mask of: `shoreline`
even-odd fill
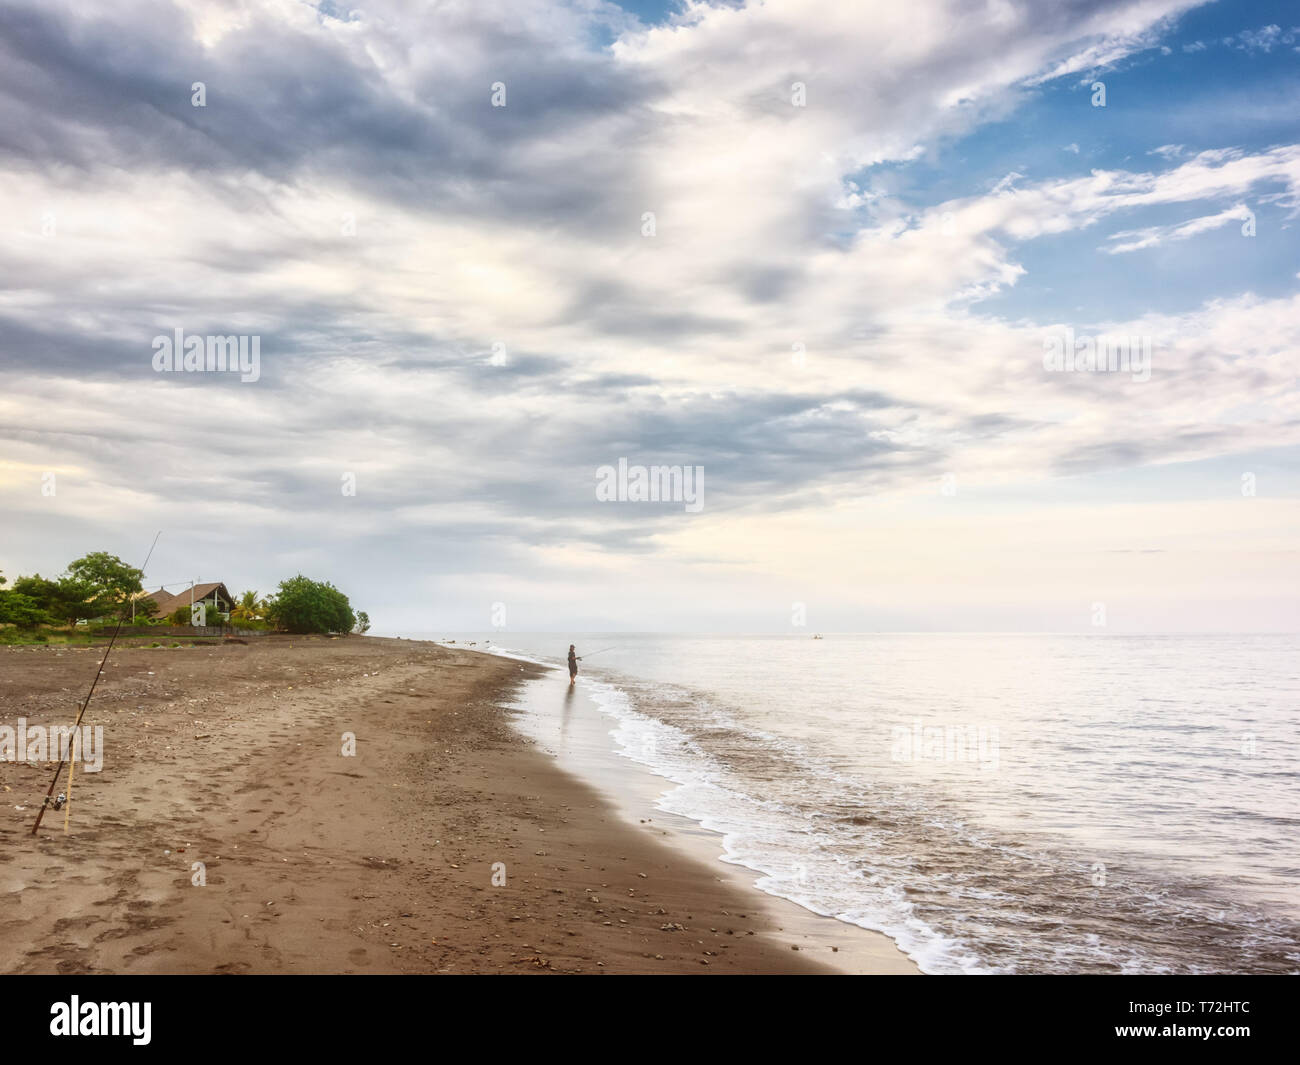
[[[563,770],[590,784],[631,828],[651,834],[684,855],[709,867],[717,880],[750,897],[777,930],[768,936],[785,946],[793,946],[844,974],[921,975],[920,967],[886,934],[822,914],[793,900],[763,890],[758,883],[764,872],[732,858],[723,831],[690,817],[665,810],[658,801],[679,784],[630,757],[611,735],[618,721],[608,716],[580,678],[576,688],[566,691],[562,669],[556,667],[543,676],[523,682],[517,690],[514,723]],[[505,651],[489,652],[521,662]]]
[[[373,637],[267,637],[241,646],[115,649],[85,723],[105,726],[104,771],[76,774],[68,835],[60,812],[48,814],[37,839],[28,834],[53,767],[1,761],[0,971],[11,973],[703,972],[828,973],[836,970],[783,942],[758,902],[699,861],[629,826],[596,790],[558,767],[508,723],[506,706],[519,681],[541,672],[516,660],[423,642]],[[70,723],[103,649],[0,647],[0,685],[7,716],[44,724]],[[355,756],[342,756],[347,732],[355,736]]]

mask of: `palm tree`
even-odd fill
[[[261,604],[256,591],[249,590],[242,593],[238,603],[232,611],[232,620],[256,620],[259,616]]]

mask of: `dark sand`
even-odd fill
[[[266,637],[240,644],[176,649],[115,648],[86,722],[104,726],[106,753],[101,774],[76,773],[68,835],[61,811],[48,813],[37,840],[28,835],[53,768],[0,761],[0,971],[49,973],[678,972],[807,973],[829,971],[783,941],[753,894],[721,882],[715,870],[618,818],[599,797],[512,730],[499,701],[535,667],[427,643],[366,638]],[[103,649],[0,648],[0,724],[70,724]],[[356,757],[341,756],[344,732],[356,734]],[[204,862],[207,886],[193,886],[193,862]],[[493,886],[494,863],[504,863],[505,886]]]

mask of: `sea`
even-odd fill
[[[658,780],[656,807],[717,833],[719,859],[752,871],[757,888],[824,917],[884,933],[926,973],[1295,973],[1300,971],[1300,635],[803,634],[794,635],[524,634],[500,632],[451,635],[460,644],[561,668],[570,641],[584,654],[578,688],[593,703],[612,750]],[[568,688],[562,672],[529,683]]]

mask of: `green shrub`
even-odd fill
[[[280,583],[278,591],[269,607],[269,614],[280,628],[292,633],[309,633],[350,632],[356,624],[356,619],[347,597],[330,583],[313,581],[300,574]]]
[[[37,600],[21,592],[0,590],[0,623],[12,624],[19,629],[30,630],[40,625],[52,623],[53,619]]]

